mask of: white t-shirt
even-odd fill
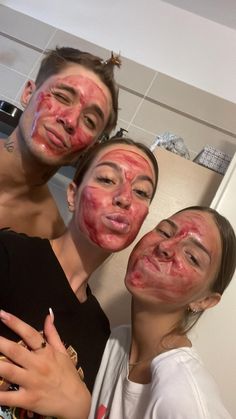
[[[185,347],[171,350],[154,358],[151,364],[151,381],[148,385],[131,382],[128,378],[128,356],[130,347],[131,331],[130,326],[121,326],[113,330],[105,349],[102,361],[96,380],[92,398],[92,404],[89,419],[190,419],[232,419],[222,404],[217,387],[212,377],[207,371],[198,355],[194,349]]]

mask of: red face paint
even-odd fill
[[[150,232],[142,238],[133,251],[130,257],[126,279],[126,283],[131,292],[138,289],[150,297],[155,299],[160,302],[182,305],[188,303],[191,299],[200,297],[208,288],[211,281],[217,271],[221,253],[221,244],[218,230],[212,218],[208,213],[193,211],[185,211],[171,217],[169,220],[165,220],[160,223],[155,230]]]
[[[96,75],[80,66],[72,65],[59,74],[51,77],[43,83],[41,87],[34,93],[34,97],[29,106],[34,107],[31,111],[32,116],[30,138],[29,146],[53,161],[69,161],[76,156],[76,154],[90,145],[102,132],[109,118],[111,110],[111,100],[110,93],[105,85],[100,81]]]
[[[75,214],[75,218],[80,230],[90,238],[90,240],[99,246],[110,251],[118,251],[128,246],[135,238],[148,212],[150,200],[153,193],[153,186],[155,179],[151,162],[135,147],[131,146],[125,146],[123,150],[120,145],[109,147],[109,151],[106,149],[102,152],[98,156],[91,166],[78,190],[78,199],[79,203],[78,208]]]

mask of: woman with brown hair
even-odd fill
[[[7,230],[0,232],[0,282],[2,291],[0,297],[0,307],[20,317],[38,330],[43,330],[44,320],[50,306],[53,310],[55,315],[55,323],[61,338],[75,361],[76,367],[91,392],[105,345],[110,333],[109,321],[89,287],[88,283],[91,273],[113,253],[125,248],[133,242],[149,210],[149,206],[157,187],[158,168],[156,159],[147,147],[128,139],[114,138],[91,148],[85,155],[68,190],[68,206],[73,215],[64,233],[58,238],[50,240],[20,234]],[[17,341],[17,336],[0,323],[0,335]],[[31,349],[35,349],[32,344]]]

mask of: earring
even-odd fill
[[[73,206],[71,202],[67,201],[68,205],[68,207],[69,211],[73,211]]]
[[[201,311],[196,308],[191,308],[189,305],[188,308],[188,312],[192,313],[190,314],[195,314],[199,312],[199,311]]]

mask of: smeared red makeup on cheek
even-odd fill
[[[126,283],[138,289],[145,290],[152,297],[162,301],[176,303],[181,300],[185,299],[187,294],[192,291],[192,290],[195,285],[195,280],[192,276],[192,271],[182,267],[178,273],[171,272],[171,275],[163,275],[159,272],[155,272],[151,273],[146,270],[142,268],[141,264],[145,262],[141,261],[136,265],[134,266],[127,277]]]
[[[55,100],[50,93],[47,94],[41,93],[38,103],[37,110],[39,112],[41,112],[40,116],[42,116],[42,111],[46,115],[50,116],[50,118],[55,117],[55,124],[59,120],[68,121],[69,125],[71,122],[71,120],[74,120],[79,117],[80,109],[80,105],[75,108],[66,108],[55,101]],[[70,135],[65,133],[66,136],[67,134],[70,138],[71,147],[72,151],[76,151],[84,148],[92,143],[94,139],[92,134],[89,132],[87,132],[82,128],[75,122],[72,122],[72,125],[76,127],[74,134]],[[50,115],[46,113],[50,111]]]
[[[194,265],[188,258],[189,253],[193,244],[192,239],[201,242],[210,254],[212,248],[210,242],[205,238],[209,236],[209,226],[204,218],[197,215],[174,217],[171,219],[175,222],[179,229],[170,239],[163,239],[163,236],[159,235],[157,230],[156,238],[153,232],[145,236],[140,243],[134,250],[131,259],[130,269],[127,276],[127,284],[141,290],[145,290],[146,294],[163,301],[173,303],[180,303],[184,304],[192,296],[198,296],[205,288],[207,284],[208,274],[210,267],[207,261],[199,269],[199,265]],[[160,245],[161,252],[158,251]]]
[[[79,98],[78,97],[79,103],[74,108],[75,116],[79,117],[79,113],[85,108],[89,108],[90,105],[96,103],[103,111],[104,117],[108,116],[109,105],[106,96],[101,88],[92,80],[88,78],[81,76],[69,76],[61,80],[65,83],[67,83],[77,91]],[[81,127],[78,123],[75,133],[71,137],[71,141],[73,149],[75,150],[79,147],[80,148],[85,147],[91,144],[95,138],[93,134],[90,130],[85,127]],[[62,114],[62,117],[68,117],[67,111],[69,110],[65,109]]]
[[[46,92],[40,92],[37,98],[37,105],[36,112],[38,112],[43,108],[45,108],[47,111],[52,109],[53,105],[52,100],[52,96],[50,92],[44,93]]]
[[[38,127],[37,126],[37,125],[39,118],[47,116],[53,117],[54,115],[55,119],[59,113],[60,115],[61,109],[60,104],[57,103],[53,97],[53,96],[50,91],[48,92],[40,92],[36,100],[36,109],[33,127],[32,137],[33,136]]]
[[[80,201],[80,205],[78,217],[78,221],[80,228],[90,239],[94,243],[103,248],[110,250],[122,250],[126,245],[127,238],[126,235],[121,235],[112,231],[104,224],[103,219],[111,210],[110,197],[110,193],[108,194],[99,188],[90,186],[86,186],[81,193]]]
[[[48,117],[48,115],[56,117],[57,113],[59,112],[60,108],[59,106],[55,106],[54,100],[51,93],[49,92],[39,92],[39,93],[36,99],[36,112],[35,112],[32,126],[31,137],[40,142],[44,142],[44,137],[41,137],[40,132],[40,119],[44,117]]]
[[[144,289],[145,287],[145,283],[143,281],[142,275],[138,272],[133,272],[129,279],[129,283],[136,287],[141,288],[139,289]]]
[[[103,195],[100,191],[95,188],[91,187],[85,187],[82,192],[80,200],[79,224],[85,226],[87,231],[90,238],[94,243],[99,244],[99,234],[101,234],[102,230],[101,226],[99,224],[99,214],[98,212]]]
[[[75,151],[81,149],[81,150],[91,144],[95,140],[93,135],[89,133],[84,131],[81,127],[77,128],[77,129],[75,134],[71,136],[71,143],[73,151]]]

